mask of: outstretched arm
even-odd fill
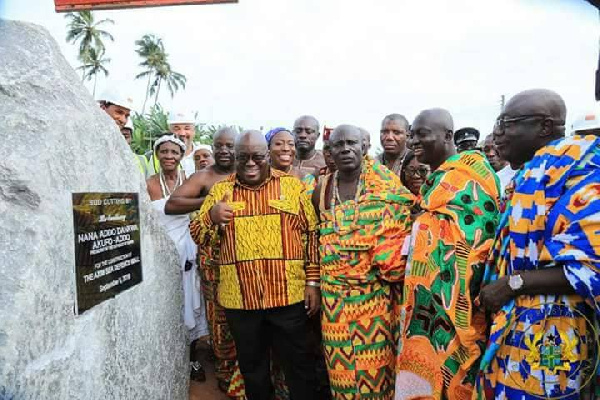
[[[206,197],[202,195],[205,188],[206,174],[202,173],[195,173],[179,187],[175,191],[168,200],[165,205],[165,213],[168,215],[173,215],[186,214],[198,210]]]

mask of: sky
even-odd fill
[[[197,111],[199,120],[211,124],[232,124],[250,128],[291,126],[296,117],[310,113],[329,126],[348,123],[367,128],[376,144],[382,118],[389,113],[403,113],[411,122],[421,110],[436,107],[447,108],[453,115],[456,127],[473,126],[481,130],[483,136],[489,133],[499,112],[501,95],[508,99],[519,91],[532,88],[549,88],[561,94],[567,103],[569,125],[576,117],[597,109],[594,97],[594,77],[598,61],[600,17],[597,9],[583,0],[240,0],[235,4],[181,6],[96,12],[96,19],[111,18],[116,24],[107,27],[116,40],[106,43],[110,76],[99,78],[97,94],[108,85],[118,85],[134,98],[140,109],[144,99],[146,81],[133,79],[141,70],[134,42],[145,34],[155,34],[163,39],[173,69],[186,75],[189,84],[172,99],[166,89],[159,100],[168,110]],[[70,64],[77,67],[76,46],[65,43],[66,23],[64,15],[55,13],[53,0],[0,0],[0,12],[3,18],[29,21],[45,26],[57,41]]]

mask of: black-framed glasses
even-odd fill
[[[263,154],[254,154],[250,155],[244,154],[236,154],[235,159],[237,162],[245,164],[246,164],[251,158],[254,163],[260,163],[264,162],[267,158],[267,154]]]
[[[417,168],[411,167],[406,167],[406,173],[408,176],[419,177],[425,178],[430,173],[430,169],[426,167],[422,166],[421,166]]]
[[[505,132],[505,129],[512,124],[516,124],[516,123],[534,119],[544,120],[548,119],[552,120],[555,125],[560,126],[564,125],[566,123],[563,121],[554,120],[552,117],[544,114],[531,114],[529,115],[523,115],[512,117],[503,116],[498,118],[496,121],[495,128],[501,132]]]

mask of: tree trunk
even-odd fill
[[[95,74],[94,77],[93,95],[94,99],[95,98],[95,94],[97,79],[97,74]]]
[[[149,76],[146,90],[144,104],[143,102],[142,115],[144,115],[145,109],[145,108],[149,94],[150,84],[152,76],[152,74],[149,74]]]
[[[161,78],[158,83],[155,99],[154,106],[156,106],[158,99],[160,88],[162,80]]]

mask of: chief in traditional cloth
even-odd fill
[[[402,312],[403,331],[400,339],[395,396],[396,400],[417,399],[446,399],[467,400],[472,396],[486,332],[485,314],[474,306],[473,302],[482,279],[485,261],[493,240],[499,212],[499,183],[494,171],[482,153],[475,151],[468,151],[457,154],[453,140],[453,123],[451,115],[444,109],[432,109],[421,112],[414,121],[410,135],[411,145],[418,161],[430,165],[432,171],[421,188],[420,208],[423,212],[415,218],[410,241],[410,250],[404,285]]]
[[[402,185],[398,177],[379,163],[364,156],[361,132],[355,126],[341,125],[334,130],[330,139],[331,149],[338,171],[322,178],[313,195],[313,204],[320,210],[320,239],[322,312],[323,341],[333,399],[392,399],[394,391],[395,334],[397,334],[398,318],[395,314],[395,296],[402,282],[406,258],[401,255],[402,246],[410,230],[410,208],[414,201],[412,194]]]
[[[547,90],[529,90],[518,94],[509,101],[498,120],[494,138],[499,152],[515,169],[524,164],[507,191],[509,195],[486,271],[484,287],[480,295],[481,304],[495,313],[488,348],[481,363],[482,375],[478,388],[478,399],[598,399],[598,393],[593,393],[598,356],[598,319],[600,315],[600,190],[600,137],[577,135],[564,139],[566,111],[565,103],[559,95]]]

